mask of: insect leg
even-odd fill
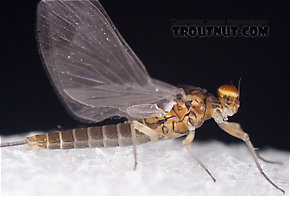
[[[133,148],[134,160],[134,170],[136,170],[137,164],[137,154],[136,147],[137,141],[136,134],[136,130],[135,130],[136,128],[132,125],[135,125],[131,123],[131,132],[132,144]]]
[[[276,188],[284,193],[285,193],[285,191],[276,185],[263,171],[263,170],[260,165],[257,158],[258,158],[255,149],[252,144],[247,133],[243,131],[239,123],[228,122],[224,121],[224,122],[218,124],[220,128],[231,135],[244,141],[247,145],[250,151],[259,170],[266,180],[270,183]]]
[[[206,167],[198,158],[189,147],[189,144],[193,141],[195,134],[195,130],[191,130],[184,140],[183,139],[182,144],[192,156],[198,163],[208,174],[213,180],[215,183],[216,181],[216,180],[212,175],[208,169]]]
[[[160,134],[147,126],[137,121],[132,121],[131,124],[131,128],[132,142],[134,157],[134,170],[136,170],[137,164],[137,158],[136,143],[137,145],[136,130],[137,130],[142,133],[150,137],[151,141],[153,141],[158,140],[158,139],[160,136]]]
[[[264,161],[265,162],[269,163],[282,165],[283,163],[279,161],[271,161],[264,158],[260,156],[259,151],[258,153],[257,148],[255,148],[255,150],[256,154],[259,159]]]
[[[160,139],[162,137],[161,134],[147,126],[137,121],[132,121],[131,124],[131,128],[134,128],[140,132],[150,137],[151,141],[156,141]]]

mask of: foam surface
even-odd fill
[[[183,147],[180,140],[169,140],[171,141],[155,142],[137,146],[138,162],[137,170],[133,171],[133,158],[132,147],[103,148],[99,149],[44,150],[38,151],[27,150],[25,146],[1,148],[1,178],[2,194],[7,195],[284,195],[267,182],[258,170],[245,144],[234,144],[228,145],[215,141],[201,143],[196,141],[190,147],[199,158],[208,168],[216,179],[216,184],[211,179]],[[289,194],[289,152],[276,150],[268,148],[260,151],[261,155],[270,160],[282,161],[284,165],[271,164],[260,161],[265,173],[277,184],[286,191],[285,196]],[[2,142],[23,139],[23,135],[2,138]]]

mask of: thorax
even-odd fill
[[[141,122],[152,129],[160,133],[160,139],[170,139],[179,137],[188,134],[189,130],[195,129],[201,126],[204,122],[212,117],[212,103],[218,101],[215,97],[209,94],[207,90],[196,87],[190,86],[185,89],[186,96],[179,99],[173,107],[170,112],[167,113],[160,117],[154,117],[143,119],[139,122]]]

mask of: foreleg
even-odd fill
[[[257,156],[255,149],[252,144],[247,133],[243,131],[239,123],[228,122],[224,121],[224,122],[218,124],[220,128],[231,135],[244,141],[247,145],[251,153],[258,168],[261,173],[265,178],[268,182],[269,182],[276,188],[284,193],[285,193],[285,191],[276,185],[263,171],[263,170],[260,165],[257,158],[258,158],[258,154]]]

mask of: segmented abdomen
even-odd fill
[[[127,146],[132,145],[131,128],[130,123],[120,123],[116,125],[107,125],[94,127],[71,129],[73,130],[66,130],[55,133],[47,133],[26,138],[26,141],[30,149],[61,149],[80,148],[84,148],[88,147],[92,148],[99,147],[106,147]],[[150,138],[142,133],[136,131],[137,144],[142,144],[150,141]]]

